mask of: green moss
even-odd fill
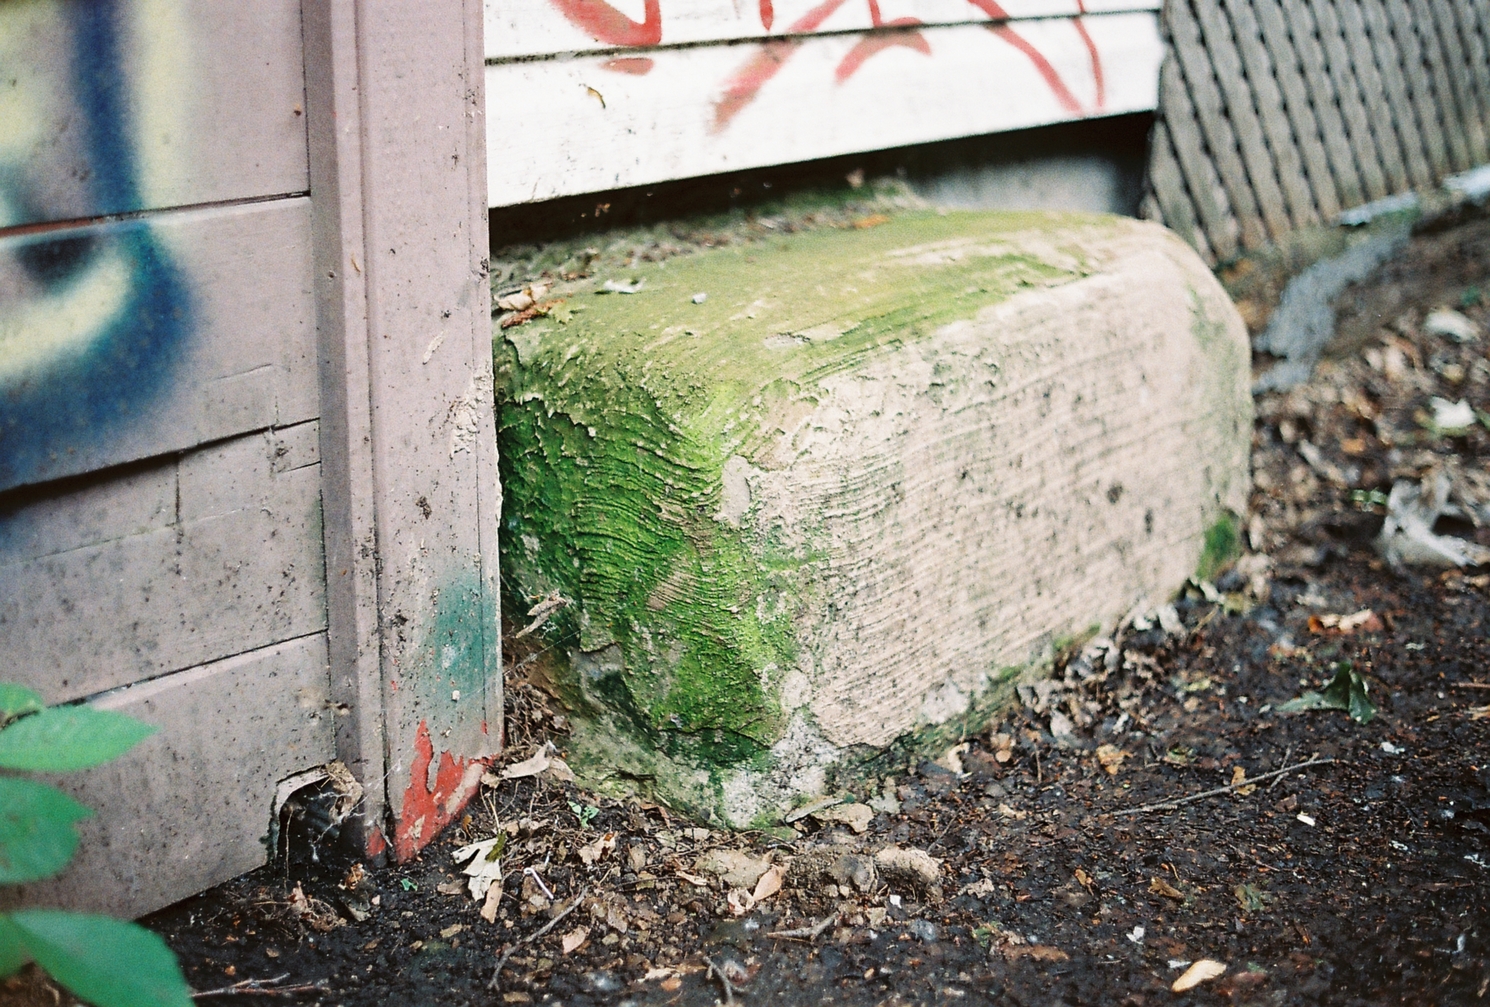
[[[827,549],[814,546],[814,529],[761,527],[725,513],[724,469],[733,457],[763,471],[789,462],[789,429],[816,406],[817,385],[1029,288],[1070,282],[1089,271],[1077,238],[1109,226],[1099,218],[1041,214],[909,213],[866,231],[825,230],[678,258],[591,280],[550,317],[499,333],[494,347],[502,482],[504,604],[515,613],[554,591],[573,602],[549,623],[550,676],[567,702],[587,718],[577,762],[630,787],[659,788],[674,805],[716,801],[723,772],[761,765],[785,726],[776,681],[798,663],[798,629],[823,600],[819,569]],[[629,282],[641,292],[598,295],[606,278]],[[1031,230],[1046,236],[1039,255],[1026,250]]]
[[[1235,516],[1225,512],[1205,530],[1203,551],[1196,572],[1197,579],[1208,581],[1213,579],[1234,561],[1240,550],[1240,541]]]

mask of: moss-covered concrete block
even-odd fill
[[[496,339],[505,580],[516,612],[553,593],[571,602],[550,620],[537,666],[575,711],[571,762],[595,784],[644,789],[674,804],[737,826],[762,823],[886,752],[939,741],[988,717],[1010,694],[1014,678],[1047,667],[1054,648],[1113,624],[1137,599],[1168,596],[1214,554],[1245,498],[1251,413],[1246,332],[1226,295],[1192,250],[1157,225],[1099,216],[909,212],[873,228],[823,230],[691,255],[588,281],[546,318],[501,331]],[[606,279],[641,282],[639,293],[590,296]]]

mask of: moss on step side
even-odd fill
[[[545,628],[546,674],[585,724],[575,737],[576,766],[703,812],[716,803],[728,777],[766,768],[789,723],[780,694],[783,679],[799,662],[799,617],[823,603],[818,552],[798,528],[788,549],[774,529],[753,526],[741,470],[779,468],[789,463],[792,426],[812,413],[819,380],[847,372],[1031,287],[1068,283],[1091,272],[1080,239],[1114,227],[1108,218],[1072,215],[911,212],[871,229],[818,231],[673,259],[584,283],[548,316],[498,333],[494,342],[503,504],[504,606],[516,614],[554,591],[571,601]],[[616,281],[637,293],[603,293],[605,280]]]

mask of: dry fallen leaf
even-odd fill
[[[677,870],[676,876],[689,883],[702,888],[708,888],[708,880],[701,876],[694,874],[690,874],[681,870]]]
[[[501,884],[491,884],[487,890],[479,914],[483,920],[489,923],[494,923],[497,917],[498,909],[503,890]]]
[[[586,866],[590,866],[606,857],[615,849],[617,836],[613,831],[603,835],[590,844],[580,848],[578,852],[579,857]]]
[[[1029,957],[1042,962],[1057,962],[1069,960],[1069,954],[1054,946],[1040,944],[1028,945],[1018,945],[1010,944],[1002,947],[1002,952],[1007,961],[1023,957]]]
[[[465,929],[463,924],[456,923],[443,929],[438,933],[442,940],[448,940],[461,932]]]
[[[591,930],[587,927],[578,927],[562,936],[561,943],[562,953],[566,955],[570,954],[580,947],[588,938]]]
[[[1131,754],[1113,744],[1105,744],[1097,747],[1096,754],[1098,762],[1109,775],[1113,776],[1117,775],[1124,760]]]
[[[1245,769],[1241,766],[1236,766],[1233,770],[1232,777],[1230,782],[1236,793],[1242,796],[1249,796],[1257,790],[1257,785],[1253,784],[1242,786],[1238,786],[1246,781],[1246,774]]]
[[[1202,983],[1216,978],[1224,974],[1228,968],[1223,963],[1209,959],[1203,959],[1193,963],[1181,976],[1176,979],[1171,988],[1173,992],[1180,993],[1194,988]]]
[[[545,747],[526,760],[504,767],[500,773],[501,779],[509,780],[538,775],[549,768],[551,760]]]
[[[786,869],[779,865],[773,865],[759,879],[752,894],[752,898],[755,903],[760,903],[781,890]]]
[[[1183,902],[1184,894],[1160,877],[1153,877],[1150,882],[1148,890],[1152,893]]]
[[[667,992],[673,992],[679,989],[682,983],[680,978],[674,976],[661,981],[659,985],[660,989]]]
[[[961,756],[969,751],[971,747],[969,743],[963,742],[948,749],[940,758],[936,760],[936,764],[960,776],[965,772]]]

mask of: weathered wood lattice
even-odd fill
[[[1448,175],[1490,161],[1487,134],[1490,109],[1490,5],[1486,0],[1168,0],[1162,17],[1167,46],[1161,71],[1158,119],[1150,142],[1150,191],[1142,212],[1176,230],[1213,264],[1276,240],[1293,229],[1334,222],[1342,211],[1394,194],[1434,185]]]

